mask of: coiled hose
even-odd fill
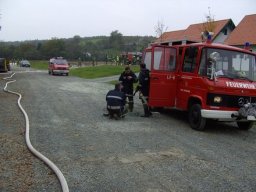
[[[68,184],[67,183],[65,178],[62,173],[56,165],[46,157],[43,155],[33,147],[30,141],[29,130],[29,119],[27,114],[20,103],[22,96],[21,94],[7,89],[8,84],[15,82],[17,80],[11,80],[7,82],[4,88],[4,91],[9,93],[14,94],[19,96],[18,101],[18,105],[23,114],[25,118],[26,128],[25,134],[25,138],[27,146],[32,153],[38,158],[41,160],[51,168],[57,176],[61,185],[62,189],[63,192],[69,192]],[[10,79],[16,74],[14,73],[9,77],[3,78],[5,80]]]

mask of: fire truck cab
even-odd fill
[[[210,119],[221,121],[236,121],[239,128],[245,130],[250,129],[256,121],[256,54],[247,50],[225,45],[206,42],[185,45],[169,46],[153,45],[145,50],[144,57],[144,62],[150,70],[150,83],[149,106],[154,107],[165,107],[188,111],[188,118],[190,126],[194,129],[203,131],[206,127],[206,122]]]

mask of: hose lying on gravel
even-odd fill
[[[57,176],[60,182],[62,189],[63,192],[69,192],[69,189],[65,178],[62,173],[57,166],[46,157],[43,155],[33,147],[30,141],[29,132],[29,119],[27,114],[20,103],[22,96],[21,94],[13,91],[7,90],[8,83],[9,84],[14,82],[17,80],[11,80],[7,82],[4,88],[4,91],[9,93],[14,94],[19,96],[18,101],[18,105],[23,114],[24,114],[26,126],[26,131],[25,138],[27,146],[29,149],[34,155],[40,159],[52,169]],[[14,72],[10,77],[2,78],[6,80],[9,79],[11,79],[15,74]]]

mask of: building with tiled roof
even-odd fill
[[[198,24],[194,24],[190,25],[187,29],[183,30],[173,31],[163,33],[155,42],[156,43],[166,45],[171,45],[188,44],[193,43],[202,42],[202,34],[204,26],[204,23],[200,23]],[[224,42],[230,33],[234,30],[235,26],[232,20],[230,19],[225,19],[227,20],[223,20],[215,21],[213,22],[214,26],[214,28],[212,40],[214,43],[224,43]]]
[[[178,41],[182,41],[184,39],[184,35],[183,35],[185,31],[186,30],[178,30],[176,31],[172,31],[163,33],[159,38],[159,39],[156,40],[156,42],[168,43],[172,41],[173,40]]]
[[[243,48],[246,42],[248,42],[251,44],[251,48],[253,52],[256,52],[256,14],[252,14],[254,15],[248,15],[244,17],[234,30],[225,41],[225,45],[226,44]]]

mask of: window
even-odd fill
[[[227,35],[228,31],[226,27],[223,31],[223,34],[226,35]]]
[[[190,72],[190,73],[194,72],[194,71],[196,67],[196,61],[198,50],[198,48],[196,47],[188,47],[185,52],[184,61],[182,69],[183,72]]]
[[[155,70],[168,71],[174,71],[176,68],[176,49],[172,48],[164,47],[156,47],[154,50],[154,68]]]
[[[146,64],[146,68],[150,70],[151,68],[151,57],[152,53],[148,51],[145,53],[144,63]]]
[[[246,53],[229,50],[217,49],[208,48],[204,48],[202,52],[201,60],[200,64],[199,73],[200,75],[209,77],[213,75],[213,72],[216,77],[222,77],[234,79],[249,79],[255,81],[256,79],[256,65],[255,56]]]
[[[154,52],[154,69],[159,70],[160,68],[161,59],[163,52],[163,48],[156,48]]]
[[[63,65],[68,64],[67,60],[63,59],[56,59],[55,62],[55,64]]]

